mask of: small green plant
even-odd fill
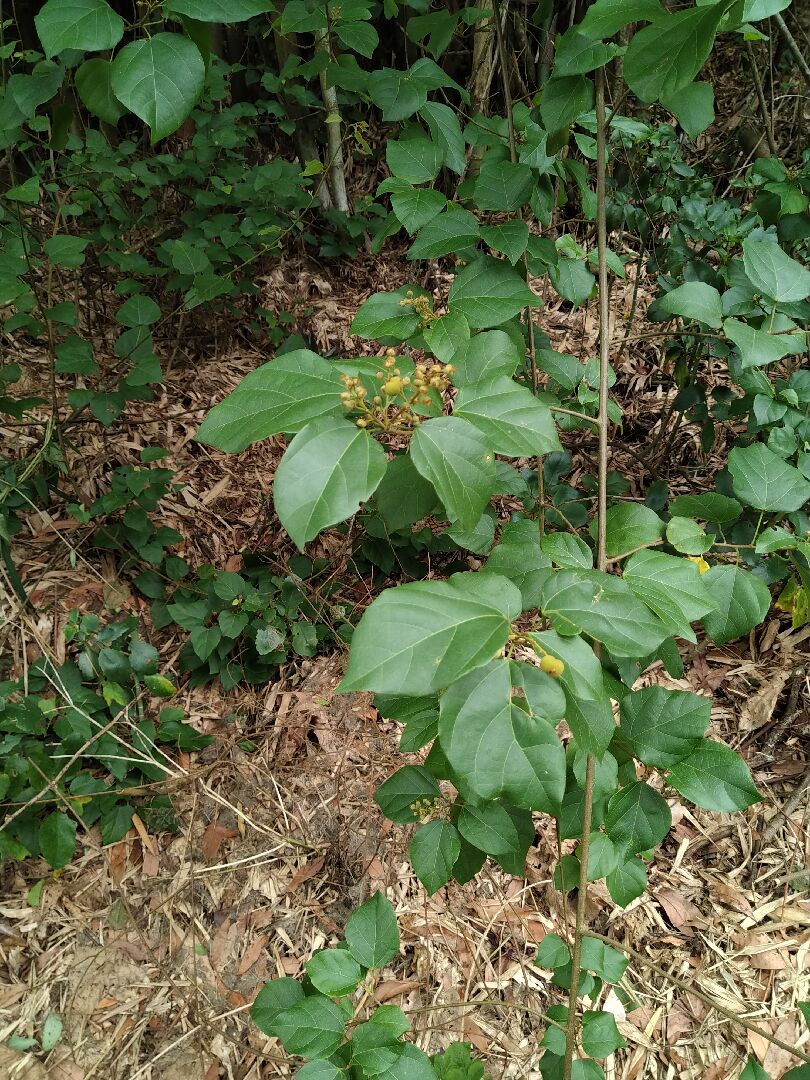
[[[336,947],[317,951],[307,963],[303,983],[287,977],[270,982],[260,991],[251,1008],[252,1019],[265,1034],[278,1038],[289,1053],[308,1060],[298,1073],[302,1080],[354,1080],[381,1075],[419,1080],[486,1080],[482,1063],[472,1059],[469,1044],[455,1044],[431,1059],[420,1049],[402,1038],[411,1026],[403,1010],[393,1005],[372,1006],[370,1002],[380,971],[398,955],[400,941],[394,909],[379,891],[349,917],[345,930],[345,941]]]
[[[173,746],[189,751],[201,750],[211,740],[186,723],[184,711],[174,706],[159,708],[155,702],[175,694],[175,684],[162,672],[158,650],[140,637],[137,619],[129,617],[102,625],[98,615],[71,612],[63,633],[71,658],[59,666],[45,656],[30,666],[26,679],[0,682],[0,856],[18,859],[41,855],[54,870],[65,866],[75,853],[78,825],[99,825],[103,844],[115,843],[128,832],[135,810],[147,826],[158,831],[176,828],[169,798],[159,793],[162,782],[174,772],[170,751]]]

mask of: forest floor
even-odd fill
[[[151,835],[136,827],[120,843],[104,848],[94,827],[80,837],[81,857],[46,879],[38,907],[28,906],[25,895],[46,869],[35,862],[0,866],[0,1076],[30,1080],[255,1080],[294,1072],[279,1046],[250,1024],[249,1003],[268,978],[300,975],[311,951],[336,941],[352,908],[382,888],[399,915],[403,948],[374,995],[407,1010],[418,1044],[435,1051],[452,1038],[466,1038],[483,1054],[493,1077],[538,1077],[539,1013],[559,994],[531,960],[543,935],[572,926],[573,913],[550,881],[558,854],[553,825],[540,819],[523,881],[493,871],[427,898],[409,866],[406,829],[385,822],[372,799],[376,787],[401,764],[395,724],[381,720],[368,695],[335,696],[345,656],[334,654],[288,664],[270,686],[224,693],[217,684],[177,694],[193,725],[216,738],[203,753],[178,758],[179,777],[170,785],[181,828],[176,834]],[[605,1064],[609,1080],[736,1077],[750,1052],[776,1077],[797,1060],[707,1006],[702,993],[788,1044],[810,1045],[795,1021],[797,1002],[810,998],[810,900],[804,875],[810,843],[807,802],[800,800],[786,819],[781,812],[806,775],[810,628],[796,631],[776,611],[745,643],[684,649],[685,675],[680,681],[655,668],[642,679],[703,694],[712,700],[712,734],[742,752],[764,798],[744,814],[725,816],[691,809],[671,799],[674,827],[650,869],[650,890],[626,909],[618,909],[598,882],[589,889],[587,925],[636,949],[620,994],[607,999],[628,1045]],[[173,342],[163,342],[167,380],[158,397],[106,432],[90,422],[75,431],[78,493],[93,499],[118,464],[136,464],[142,446],[167,447],[183,488],[163,501],[155,517],[188,538],[179,552],[191,563],[237,569],[240,550],[260,551],[282,563],[291,550],[273,515],[270,492],[281,443],[273,439],[230,457],[191,441],[208,408],[268,356],[236,339],[219,342],[214,328],[191,321]],[[30,659],[43,646],[64,658],[62,631],[69,610],[145,612],[126,581],[90,547],[84,531],[58,507],[31,514],[14,550],[34,599],[32,615],[18,618],[13,648]],[[369,347],[349,337],[350,314],[373,288],[397,288],[414,269],[399,258],[362,254],[336,271],[305,256],[292,257],[264,278],[262,304],[296,312],[296,329],[322,351],[353,354]],[[669,394],[653,340],[622,341],[630,308],[632,281],[613,295],[615,394],[626,416],[611,462],[643,491],[643,463]],[[557,348],[585,358],[596,352],[596,303],[571,313],[550,297],[538,320]],[[702,455],[697,432],[685,424],[673,442],[666,468],[672,491],[699,492],[723,454]],[[1,1048],[10,1035],[35,1036],[50,1011],[63,1019],[64,1036],[45,1062]],[[590,433],[565,438],[578,474],[595,471]],[[149,634],[170,673],[182,640],[163,631]],[[348,579],[346,597],[364,604],[380,585]],[[31,355],[26,369],[44,371],[44,358]],[[439,277],[426,283],[442,295]]]

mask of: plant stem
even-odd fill
[[[776,23],[796,61],[799,68],[810,87],[810,67],[794,38],[785,21],[781,13],[776,13],[774,16]]]
[[[607,503],[609,354],[610,350],[609,327],[609,306],[607,262],[605,81],[604,68],[596,70],[597,176],[597,234],[599,266],[600,365],[598,426],[599,444],[597,517],[597,568],[604,572],[607,566],[606,549],[606,517]],[[566,1043],[562,1080],[571,1080],[578,1028],[577,1000],[579,984],[582,938],[585,931],[585,916],[595,765],[594,755],[588,752],[584,790],[583,819],[580,852],[580,871],[573,942],[571,952],[571,980],[566,1031]]]
[[[745,45],[754,81],[759,106],[767,141],[771,156],[777,157],[778,153],[774,139],[773,130],[764,95],[760,74],[757,66],[753,48],[750,41],[745,40]]]

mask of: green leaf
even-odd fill
[[[205,66],[202,56],[194,43],[183,35],[171,33],[158,33],[151,37],[130,42],[115,57],[112,63],[111,83],[114,94],[121,103],[149,126],[152,143],[172,134],[190,114],[203,89],[205,78]]]
[[[211,264],[203,246],[178,239],[171,244],[171,259],[172,265],[179,273],[190,276],[202,273],[208,270]]]
[[[191,631],[189,640],[196,655],[203,661],[207,660],[215,650],[219,644],[222,638],[222,633],[218,626],[212,627],[198,626]]]
[[[774,239],[756,239],[748,238],[743,243],[743,260],[745,272],[755,289],[766,296],[780,303],[791,303],[805,299],[810,293],[810,272],[802,264],[788,256]]]
[[[499,376],[460,390],[454,402],[454,416],[471,421],[486,437],[489,447],[499,454],[511,457],[535,457],[562,450],[552,416],[547,406],[539,401],[528,388],[522,387],[506,376]]]
[[[624,579],[634,594],[655,613],[672,632],[694,643],[697,639],[690,625],[714,609],[714,603],[695,564],[684,558],[678,558],[647,549],[637,553],[628,560],[624,569]]]
[[[35,17],[35,24],[46,57],[50,57],[65,50],[72,49],[90,52],[112,49],[120,40],[124,32],[124,20],[103,0],[47,0]]]
[[[453,868],[461,852],[461,838],[455,827],[446,820],[433,820],[419,827],[411,840],[409,851],[414,870],[430,896],[450,880]]]
[[[479,237],[479,225],[474,215],[467,210],[449,205],[447,209],[433,218],[420,229],[419,233],[407,253],[408,260],[438,258],[474,244]]]
[[[39,201],[40,192],[39,177],[35,174],[22,183],[9,189],[4,193],[3,198],[8,200],[30,204],[35,203]]]
[[[619,1031],[614,1017],[611,1013],[602,1011],[589,1011],[585,1010],[582,1017],[582,1032],[581,1036],[583,1050],[589,1057],[600,1058],[605,1058],[620,1048],[625,1047],[627,1043]]]
[[[493,512],[488,507],[471,530],[463,530],[457,525],[448,529],[446,535],[460,547],[476,554],[488,554],[494,543],[497,519]]]
[[[545,534],[541,540],[541,547],[544,554],[556,565],[565,568],[590,570],[593,566],[593,554],[588,546],[580,537],[570,533],[555,532]]]
[[[500,224],[487,226],[480,229],[481,239],[493,250],[503,252],[513,267],[527,249],[529,237],[529,231],[527,223],[520,218]]]
[[[98,367],[93,358],[93,350],[91,344],[76,335],[70,335],[56,346],[56,359],[55,370],[59,373],[71,373],[87,375],[93,375],[98,371]]]
[[[761,799],[747,765],[737,753],[720,743],[705,738],[690,754],[672,767],[668,779],[669,783],[683,796],[702,808],[716,812],[729,812],[741,810]]]
[[[624,27],[636,22],[653,22],[665,16],[665,12],[658,0],[596,0],[587,10],[582,21],[576,28],[579,33],[594,38],[608,38]]]
[[[237,453],[254,443],[275,434],[299,431],[311,422],[330,415],[341,416],[342,412],[339,395],[344,389],[338,369],[311,351],[303,349],[286,353],[250,372],[231,394],[212,408],[194,438],[230,453]]]
[[[77,69],[74,76],[77,92],[82,102],[91,113],[111,125],[115,126],[126,110],[113,93],[111,82],[112,65],[107,59],[93,58],[81,64]],[[62,0],[50,0],[55,3]]]
[[[519,210],[528,199],[534,185],[534,176],[529,166],[513,162],[507,159],[499,160],[487,154],[484,159],[474,185],[473,194],[474,201],[480,210],[495,210],[503,212],[513,212]]]
[[[710,721],[711,703],[708,699],[689,692],[670,690],[660,686],[651,686],[625,695],[621,703],[620,741],[632,751],[633,755],[649,766],[666,769],[688,756],[703,739]]]
[[[554,59],[554,77],[579,75],[587,73],[605,65],[618,53],[619,47],[615,45],[598,41],[579,32],[579,27],[573,27],[560,36],[557,40]]]
[[[614,985],[620,982],[628,965],[628,960],[622,953],[603,942],[586,934],[582,939],[581,952],[581,969],[592,972],[600,977],[603,981]]]
[[[627,584],[620,579],[597,571],[561,570],[549,576],[543,586],[540,606],[544,615],[550,619],[556,631],[566,636],[583,631],[595,639],[604,643],[615,656],[644,657],[655,649],[671,632],[633,593]]]
[[[607,876],[606,882],[611,896],[615,903],[622,907],[626,907],[645,892],[647,885],[647,876],[644,862],[639,858],[635,856],[621,864]]]
[[[500,376],[512,377],[520,361],[518,350],[512,338],[502,330],[492,330],[487,332],[477,334],[470,338],[468,343],[459,349],[452,361],[456,371],[453,376],[453,383],[459,387],[466,387],[491,380]]]
[[[401,301],[405,299],[410,287],[404,286],[395,292],[382,292],[373,294],[359,308],[351,324],[350,333],[373,341],[391,337],[403,342],[414,335],[420,323],[420,316],[415,313],[412,306],[403,306]],[[425,295],[423,290],[413,288],[414,295]]]
[[[419,109],[419,114],[427,123],[432,138],[443,150],[445,166],[459,175],[463,174],[466,168],[466,148],[456,112],[447,105],[436,102],[428,102]]]
[[[566,718],[579,748],[600,757],[607,748],[615,732],[615,723],[609,697],[605,688],[602,666],[589,645],[580,637],[563,637],[554,631],[545,631],[531,635],[545,651],[563,661],[565,667],[560,677],[568,704]]]
[[[435,142],[423,137],[388,140],[386,147],[386,161],[393,176],[400,178],[411,184],[420,184],[432,181],[437,175],[442,163],[442,153],[440,148]]]
[[[480,806],[463,805],[458,820],[458,830],[467,841],[479,849],[492,856],[507,855],[520,849],[520,838],[515,824],[506,809],[498,802],[487,802]]]
[[[561,296],[577,306],[585,302],[591,295],[595,282],[595,277],[588,268],[586,260],[563,257],[556,266],[550,267],[548,271],[550,280],[555,290]]]
[[[608,508],[606,519],[606,552],[609,557],[617,557],[639,548],[656,543],[662,536],[664,529],[664,523],[654,511],[643,505],[632,503],[622,503]],[[596,518],[589,524],[589,533],[595,541],[597,530]]]
[[[673,93],[664,95],[661,100],[662,105],[675,115],[681,126],[691,139],[695,139],[713,123],[715,118],[714,103],[714,90],[711,83],[701,82],[690,83]]]
[[[346,1080],[347,1074],[344,1070],[339,1068],[330,1061],[320,1060],[316,1060],[307,1063],[295,1074],[296,1080]]]
[[[127,833],[131,827],[133,817],[135,810],[132,805],[116,802],[111,805],[105,804],[101,817],[101,833],[102,843],[106,845],[119,842]]]
[[[41,1048],[44,1053],[50,1053],[55,1047],[61,1039],[63,1032],[63,1023],[60,1017],[54,1012],[50,1012],[45,1019],[42,1030],[41,1043]]]
[[[159,652],[155,647],[144,641],[137,640],[132,642],[129,649],[129,662],[132,670],[136,675],[155,674],[159,664]]]
[[[476,525],[495,488],[495,456],[489,440],[478,428],[466,420],[455,417],[438,417],[421,424],[415,431],[410,444],[411,459],[419,473],[432,484],[451,521],[464,530],[470,530]]]
[[[374,800],[388,819],[401,824],[416,822],[426,815],[421,808],[415,811],[412,806],[416,803],[433,802],[441,796],[439,785],[434,778],[423,766],[409,766],[401,768],[379,787],[374,796]]]
[[[153,695],[164,698],[170,697],[176,692],[177,688],[169,679],[162,675],[146,675],[143,680],[146,687]]]
[[[338,23],[334,28],[334,33],[344,46],[366,57],[371,58],[379,42],[379,37],[375,28],[368,23],[360,22],[352,22],[345,24]]]
[[[704,582],[715,603],[715,610],[705,616],[704,623],[707,635],[716,644],[722,644],[746,635],[763,621],[770,607],[771,597],[767,586],[760,578],[735,566],[714,566],[703,575]]]
[[[422,228],[441,213],[447,203],[446,197],[439,191],[427,188],[418,188],[408,187],[391,193],[391,203],[394,213],[407,232],[412,235]]]
[[[150,326],[160,318],[161,312],[159,306],[149,297],[142,294],[136,294],[128,299],[121,307],[116,314],[116,320],[123,325],[132,328]]]
[[[668,805],[661,795],[650,786],[642,782],[635,782],[624,787],[609,799],[605,820],[605,828],[608,836],[628,853],[633,854],[653,848],[666,836],[672,826],[672,816]]]
[[[313,985],[322,993],[330,997],[340,996],[351,993],[357,986],[363,977],[361,967],[347,951],[339,949],[325,949],[315,952],[310,960],[305,965],[307,973]]]
[[[378,891],[365,903],[353,912],[346,925],[345,936],[349,951],[356,961],[364,968],[379,968],[390,962],[397,954],[400,942],[395,913],[387,899]]]
[[[721,296],[717,289],[701,281],[692,281],[684,284],[665,294],[658,302],[658,306],[667,313],[681,316],[688,320],[693,320],[717,328],[721,327],[723,312]]]
[[[596,831],[591,834],[589,843],[587,881],[594,881],[602,879],[615,869],[620,859],[620,853],[611,839],[602,832]],[[581,864],[582,846],[581,843],[577,849],[577,855]]]
[[[542,940],[538,947],[534,964],[544,969],[553,970],[569,963],[571,959],[568,947],[560,936],[554,933],[548,933]]]
[[[480,256],[455,275],[450,291],[448,302],[451,310],[462,312],[471,328],[495,327],[511,319],[525,308],[539,306],[541,301],[529,288],[523,278],[504,261],[490,256]]]
[[[740,1075],[739,1080],[771,1080],[770,1076],[759,1064],[753,1056],[748,1058],[747,1064]]]
[[[673,517],[666,527],[666,533],[667,541],[678,551],[688,555],[700,556],[712,547],[714,542],[714,537],[708,536],[703,528],[694,520],[684,517]]]
[[[676,93],[693,81],[707,59],[712,47],[717,28],[728,6],[723,2],[713,5],[683,10],[668,16],[659,15],[655,23],[638,32],[633,36],[624,58],[624,72],[626,81],[632,91],[644,102],[649,103]]]
[[[431,326],[423,331],[423,335],[432,353],[443,363],[449,363],[460,349],[466,346],[470,339],[470,328],[463,316],[459,313],[452,314],[448,313],[433,322]]]
[[[714,492],[709,492],[698,496],[678,496],[670,504],[670,512],[673,516],[697,518],[722,525],[731,523],[739,518],[743,509],[737,500]]]
[[[304,998],[304,991],[299,982],[291,978],[284,977],[268,983],[264,986],[255,999],[250,1010],[251,1017],[261,1031],[268,1036],[275,1036],[275,1020],[279,1015]]]
[[[594,89],[592,81],[583,74],[551,78],[542,90],[539,108],[544,127],[551,133],[559,131],[573,123],[582,115],[592,110],[594,106]]]
[[[520,597],[517,589],[504,578],[484,573],[461,573],[443,581],[414,582],[382,592],[365,611],[354,633],[348,668],[339,688],[340,692],[365,689],[380,693],[427,695],[447,686],[468,672],[488,662],[507,642],[511,622],[520,612]]]
[[[339,1006],[320,994],[313,994],[298,1001],[289,1008],[277,1014],[273,1021],[273,1032],[280,1040],[288,1053],[311,1058],[328,1057],[335,1052],[343,1040],[346,1018]]]
[[[273,4],[268,0],[168,0],[168,10],[173,13],[185,15],[201,22],[220,23],[236,23],[273,10]]]
[[[352,516],[377,488],[385,473],[387,460],[384,450],[367,432],[341,418],[322,417],[305,428],[294,437],[277,468],[273,488],[275,509],[281,523],[300,550],[322,530]]]
[[[405,454],[395,457],[389,462],[384,478],[375,492],[374,499],[380,516],[390,531],[398,531],[422,519],[437,510],[439,503],[435,488],[416,470],[409,454]]]
[[[523,610],[531,610],[539,607],[542,586],[549,574],[550,560],[541,550],[538,524],[532,520],[524,519],[508,522],[503,526],[500,542],[493,550],[486,564],[486,570],[509,579],[520,589]]]
[[[756,329],[745,323],[735,319],[726,319],[723,324],[724,333],[736,346],[739,351],[743,368],[760,367],[777,361],[788,355],[800,355],[807,349],[807,332],[799,330],[791,334],[774,334],[765,329]]]
[[[61,869],[71,860],[75,852],[76,846],[77,822],[61,810],[50,813],[43,821],[39,828],[38,838],[41,852],[43,857],[52,869]]]
[[[525,703],[532,704],[526,697],[513,704],[510,663],[504,659],[498,659],[470,673],[450,686],[441,697],[439,731],[441,745],[451,766],[481,798],[493,798],[502,796],[514,805],[551,814],[558,814],[565,788],[565,753],[552,725],[520,706]]]
[[[810,481],[804,478],[798,469],[788,463],[762,443],[755,443],[745,447],[734,447],[728,456],[728,468],[732,477],[734,493],[743,502],[760,510],[789,512],[800,510],[810,498]]]

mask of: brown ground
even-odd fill
[[[545,974],[531,964],[536,945],[547,932],[571,927],[572,913],[550,883],[557,845],[549,821],[540,819],[524,880],[485,871],[476,882],[426,898],[407,861],[408,830],[385,823],[372,800],[375,788],[401,764],[395,725],[382,721],[366,696],[335,697],[343,657],[334,655],[289,665],[272,686],[225,694],[215,686],[180,694],[193,724],[217,737],[203,754],[180,757],[172,786],[181,832],[150,837],[141,826],[113,847],[102,848],[97,829],[86,832],[81,858],[56,875],[38,863],[0,866],[0,1046],[11,1036],[37,1036],[52,1011],[65,1023],[62,1040],[44,1062],[0,1049],[0,1077],[40,1080],[254,1080],[295,1071],[277,1044],[253,1028],[246,1010],[268,977],[300,974],[311,951],[337,941],[350,910],[379,887],[398,911],[404,949],[377,989],[377,1001],[394,1001],[408,1011],[418,1044],[433,1050],[455,1037],[472,1040],[494,1076],[537,1077],[539,1020],[533,1014],[558,999]],[[654,965],[632,961],[622,990],[601,1004],[614,1011],[629,1048],[605,1064],[609,1079],[735,1077],[751,1051],[775,1077],[796,1061],[667,981],[671,974],[786,1042],[809,1048],[795,1006],[809,996],[810,902],[806,894],[807,804],[801,800],[786,821],[778,815],[805,775],[810,627],[797,632],[773,616],[746,643],[692,652],[680,683],[656,669],[644,678],[704,694],[713,700],[713,732],[747,758],[765,798],[745,814],[726,816],[694,811],[671,799],[675,825],[651,869],[649,891],[626,910],[616,909],[602,884],[590,887],[588,925],[635,948]],[[266,355],[231,345],[225,357],[204,348],[205,334],[168,343],[172,360],[163,397],[107,436],[93,423],[77,427],[79,493],[90,498],[113,465],[133,461],[146,444],[170,447],[184,488],[165,502],[161,517],[186,534],[185,558],[223,566],[244,548],[288,554],[268,497],[280,448],[273,440],[230,458],[190,441],[206,410]],[[38,602],[33,616],[14,616],[8,641],[18,661],[42,648],[58,651],[68,609],[139,608],[128,587],[89,547],[85,533],[58,508],[32,513],[15,549]],[[403,262],[359,257],[338,275],[312,260],[294,259],[266,276],[264,304],[297,309],[300,329],[324,351],[361,351],[347,331],[351,313],[372,287],[397,288],[410,274]],[[642,482],[640,463],[669,393],[656,365],[657,343],[630,341],[616,363],[626,428],[612,465]],[[550,301],[538,320],[560,349],[591,356],[596,338],[595,307],[571,315]],[[723,455],[702,458],[696,432],[685,426],[672,447],[669,478],[673,490],[696,491]],[[614,339],[622,340],[632,292],[629,284],[614,295]],[[594,471],[590,435],[568,439],[579,471]],[[181,641],[154,634],[169,670]],[[26,904],[26,893],[44,874],[46,883],[38,907]],[[376,584],[355,584],[347,596],[361,603]],[[249,754],[238,745],[247,736],[258,748]]]

